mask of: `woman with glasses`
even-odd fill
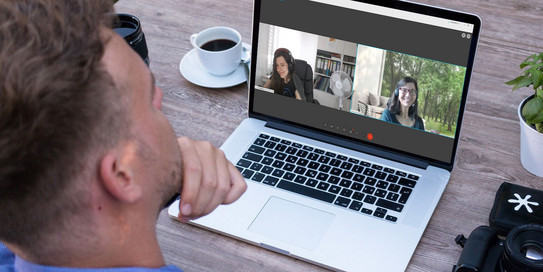
[[[382,113],[381,120],[387,121],[422,130],[424,130],[424,123],[422,119],[418,114],[418,85],[416,79],[409,77],[403,77],[397,84],[395,90],[392,95],[387,104],[387,108]]]

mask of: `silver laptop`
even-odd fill
[[[248,190],[236,203],[219,208],[211,214],[192,223],[258,245],[271,250],[333,269],[351,271],[404,271],[448,182],[453,166],[481,22],[475,15],[402,1],[306,0],[256,0],[254,4],[251,76],[249,86],[248,118],[243,121],[221,148],[247,179]],[[287,62],[296,63],[290,68],[300,80],[295,89],[304,93],[300,100],[285,92],[264,86],[274,72],[274,55],[280,47],[283,52],[290,51]],[[406,101],[411,103],[408,118],[411,122],[401,122],[401,112],[393,106]],[[167,211],[173,218],[179,213],[177,201]],[[416,79],[416,85],[405,78]]]

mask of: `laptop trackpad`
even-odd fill
[[[315,249],[328,229],[334,217],[333,214],[289,201],[275,197],[271,197],[253,222],[249,228],[250,231],[291,244],[308,249]]]

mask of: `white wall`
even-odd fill
[[[280,27],[260,23],[259,38],[258,55],[260,59],[258,61],[257,59],[256,84],[259,85],[265,84],[262,76],[272,73],[273,53],[276,49],[281,47],[289,49],[295,59],[301,59],[306,61],[310,65],[314,71],[314,65],[316,60],[317,44],[318,37],[317,35],[305,33],[298,31]],[[271,41],[269,39],[272,32],[275,34],[275,40]]]
[[[374,93],[378,97],[380,96],[381,92],[382,75],[384,70],[385,52],[384,50],[360,45],[358,45],[358,49],[356,63],[355,76],[353,86],[354,91],[359,92],[363,92]]]

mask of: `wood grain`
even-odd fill
[[[500,184],[506,181],[543,190],[543,179],[529,173],[520,165],[519,152],[520,148],[517,109],[519,103],[532,92],[529,88],[513,92],[503,83],[519,74],[518,66],[528,55],[543,51],[543,39],[541,35],[541,25],[543,21],[543,5],[540,0],[418,0],[423,3],[478,14],[482,19],[483,25],[471,83],[455,166],[448,186],[409,264],[407,271],[450,271],[460,254],[461,249],[453,243],[457,234],[468,234],[478,226],[487,224],[495,193]],[[221,145],[227,137],[246,116],[247,84],[242,84],[228,89],[208,89],[197,86],[184,79],[179,72],[179,61],[192,47],[188,39],[190,35],[212,26],[224,25],[238,29],[244,42],[250,43],[252,4],[250,0],[223,1],[219,0],[144,0],[137,1],[121,0],[116,5],[117,12],[131,13],[141,19],[150,52],[151,66],[159,85],[165,92],[163,107],[177,134],[210,141],[217,146]],[[160,215],[157,226],[157,233],[167,263],[176,265],[188,272],[195,271],[328,271],[323,268],[266,250],[239,240],[173,221],[164,210]]]

